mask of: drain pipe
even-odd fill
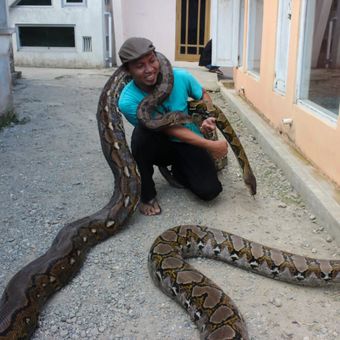
[[[108,38],[108,56],[106,60],[108,61],[108,66],[111,67],[112,67],[112,26],[113,28],[112,21],[112,14],[109,12],[104,12],[104,17],[105,15],[108,19],[108,30],[107,34]],[[106,36],[105,37],[106,39]]]

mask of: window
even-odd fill
[[[63,1],[62,5],[65,7],[66,6],[77,6],[81,5],[82,6],[86,6],[86,0],[61,0]]]
[[[52,0],[21,0],[15,5],[18,6],[51,6],[52,4]]]
[[[240,3],[240,9],[239,28],[239,49],[238,62],[238,66],[242,66],[243,62],[243,51],[244,33],[244,21],[245,5],[244,0],[241,0]]]
[[[75,43],[74,28],[73,26],[18,26],[19,44],[20,47],[75,47]]]
[[[83,36],[83,51],[86,52],[91,52],[92,50],[92,38],[89,36]]]
[[[298,99],[311,106],[320,112],[331,118],[336,119],[339,114],[340,90],[340,1],[336,0],[306,0],[304,10],[302,21],[302,34],[301,38],[302,44],[302,49],[299,62],[299,80]]]
[[[247,66],[248,70],[254,73],[259,75],[260,73],[261,48],[262,40],[263,14],[263,0],[252,0],[248,2],[249,6],[248,11],[248,37],[247,60]]]
[[[289,44],[290,38],[291,14],[291,0],[279,0],[278,19],[278,23],[276,35],[276,39],[277,43],[276,47],[275,68],[275,74],[274,89],[282,94],[286,94],[286,85],[288,69]]]

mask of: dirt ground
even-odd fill
[[[219,175],[224,188],[222,194],[212,202],[201,202],[185,190],[171,188],[156,170],[155,177],[162,214],[155,217],[146,217],[136,212],[121,232],[94,248],[90,253],[79,275],[48,302],[41,313],[40,326],[34,334],[35,339],[198,339],[199,333],[184,311],[154,286],[148,274],[147,265],[148,251],[154,239],[165,230],[178,224],[201,224],[228,231],[264,244],[311,257],[340,258],[340,252],[335,242],[291,186],[281,171],[264,153],[257,141],[242,124],[239,118],[217,94],[212,94],[215,101],[228,115],[243,143],[258,180],[258,193],[255,199],[250,196],[243,183],[240,170],[234,156],[230,152],[228,166]],[[107,203],[113,191],[112,174],[101,152],[95,116],[100,91],[112,70],[71,70],[22,68],[23,77],[15,87],[15,106],[21,123],[0,130],[0,233],[0,288],[4,289],[8,281],[21,267],[45,252],[60,228],[66,223],[95,212]],[[270,339],[340,339],[340,294],[339,287],[308,288],[275,281],[211,260],[195,259],[190,262],[219,285],[237,304],[247,324],[250,338],[254,340]],[[132,128],[125,123],[128,139]]]

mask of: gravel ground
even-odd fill
[[[245,189],[235,157],[230,153],[228,166],[219,174],[225,190],[214,202],[201,202],[186,191],[169,187],[158,172],[154,175],[163,212],[160,216],[146,217],[136,212],[122,232],[94,248],[90,253],[79,275],[49,301],[41,313],[39,329],[35,332],[34,339],[196,339],[200,334],[184,311],[154,286],[147,271],[147,253],[154,239],[167,228],[181,224],[202,224],[229,231],[259,242],[303,255],[328,258],[339,257],[339,249],[312,212],[306,208],[302,199],[293,189],[281,171],[264,153],[254,137],[250,135],[235,112],[231,110],[218,94],[213,94],[214,101],[228,114],[244,145],[258,180],[258,194],[254,200]],[[113,191],[112,175],[101,152],[95,117],[97,103],[101,89],[111,70],[63,70],[22,68],[23,77],[15,87],[15,101],[17,112],[23,124],[13,125],[0,131],[0,232],[0,289],[4,288],[9,279],[23,266],[46,251],[60,228],[66,223],[94,212],[106,204]],[[213,260],[195,259],[190,262],[221,286],[235,301],[246,321],[251,339],[340,339],[340,324],[336,318],[340,313],[340,296],[338,287],[308,288],[273,281]],[[132,129],[125,124],[129,137]]]

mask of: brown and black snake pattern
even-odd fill
[[[60,231],[45,254],[23,267],[7,284],[0,301],[0,339],[24,339],[30,337],[37,326],[39,312],[50,296],[70,281],[79,270],[89,250],[95,245],[116,233],[134,211],[138,203],[140,194],[140,182],[135,163],[127,145],[121,117],[117,107],[118,98],[129,77],[122,66],[110,78],[104,87],[99,100],[97,115],[99,132],[103,153],[115,177],[115,183],[113,195],[107,205],[94,214],[65,225]],[[340,281],[340,261],[324,260],[314,260],[263,246],[233,235],[216,230],[198,226],[181,226],[166,231],[156,239],[149,255],[149,265],[150,273],[156,283],[161,286],[166,293],[172,296],[185,307],[196,322],[204,338],[213,339],[247,339],[247,332],[242,318],[229,298],[210,280],[184,262],[185,257],[205,256],[226,261],[263,275],[292,282],[307,284],[317,284]],[[158,84],[153,94],[142,102],[139,109],[139,117],[146,126],[157,129],[181,123],[187,120],[181,113],[169,114],[162,118],[151,120],[149,114],[155,106],[171,92],[171,68],[164,56],[158,54],[161,64],[162,81]],[[247,162],[240,152],[241,145],[230,132],[229,127],[223,125],[223,118],[217,118],[217,125],[227,137],[235,144],[232,148],[236,153],[242,167]]]
[[[312,286],[318,286],[330,283],[340,283],[340,260],[322,260],[305,257],[272,248],[250,241],[239,236],[211,228],[195,225],[183,225],[166,230],[154,241],[149,254],[149,272],[156,285],[177,302],[188,312],[191,318],[196,324],[201,334],[202,339],[216,340],[225,339],[249,339],[245,323],[237,308],[230,298],[215,284],[201,273],[185,262],[185,258],[204,257],[225,262],[270,278],[297,284]]]
[[[121,116],[117,109],[117,100],[119,95],[129,78],[123,68],[119,68],[108,80],[102,91],[98,106],[97,117],[99,132],[103,153],[115,177],[115,182],[113,194],[108,204],[99,211],[93,214],[66,225],[59,232],[46,253],[21,269],[7,284],[0,301],[0,339],[25,339],[30,337],[37,326],[39,312],[49,297],[71,280],[71,279],[79,270],[89,249],[116,233],[127,219],[135,211],[140,195],[140,180],[135,163],[130,153],[126,140]]]

